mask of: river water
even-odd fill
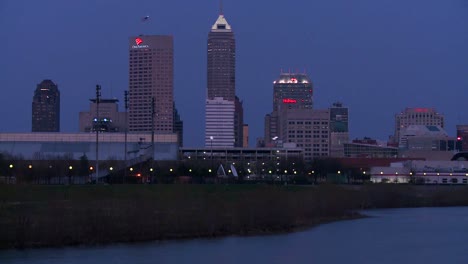
[[[369,218],[338,222],[323,225],[303,231],[288,234],[248,237],[233,237],[214,239],[201,239],[182,241],[156,242],[106,246],[52,249],[14,250],[0,251],[0,263],[31,264],[41,263],[45,264],[104,263],[121,264],[172,263],[283,263],[400,263],[422,263],[426,264],[437,263],[468,263],[468,207],[394,209],[365,211]]]

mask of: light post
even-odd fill
[[[152,167],[149,169],[150,173],[150,182],[153,183],[154,181],[154,170]]]
[[[29,164],[28,166],[29,172],[29,176],[31,180],[37,184],[38,182],[39,184],[39,179],[34,178],[34,176],[32,172],[32,168],[33,168],[32,164]]]
[[[68,184],[72,184],[71,183],[72,174],[73,166],[70,165],[68,169],[69,169],[68,178]]]
[[[152,160],[153,162],[155,157],[154,154],[154,149],[155,151],[154,144],[154,143],[155,123],[155,117],[154,119],[155,113],[155,99],[154,95],[151,99],[151,123],[152,121],[151,128],[151,140]]]
[[[128,97],[129,93],[126,89],[126,91],[124,91],[124,97],[125,115],[125,122],[124,141],[124,171],[123,175],[122,184],[126,183],[125,182],[125,179],[127,175],[127,143],[128,125]]]
[[[95,167],[91,166],[89,167],[88,182],[91,182],[92,180],[91,176],[93,172],[94,168]]]
[[[10,180],[8,182],[9,184],[11,180],[12,182],[13,177],[13,173],[14,165],[12,164],[9,165],[10,171]]]
[[[96,171],[96,184],[98,184],[99,176],[99,148],[98,150],[99,142],[99,132],[100,128],[99,111],[99,106],[101,94],[101,87],[100,85],[96,85],[96,128],[95,126],[96,133],[96,165],[95,163]]]

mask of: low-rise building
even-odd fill
[[[90,110],[87,112],[79,112],[79,132],[92,132],[98,130],[102,132],[125,132],[127,119],[126,121],[127,113],[125,112],[119,112],[118,105],[119,99],[99,99],[99,117],[97,111],[98,104],[96,104],[96,99],[90,99]]]
[[[345,157],[354,158],[396,158],[398,155],[398,148],[396,147],[386,146],[388,145],[374,139],[368,138],[364,138],[362,139],[356,139],[349,143],[344,143],[344,153]]]
[[[0,152],[25,159],[30,160],[44,160],[61,159],[65,158],[73,160],[79,159],[84,156],[91,160],[96,159],[96,133],[0,133]],[[132,159],[137,158],[143,155],[153,156],[155,160],[176,160],[178,153],[177,134],[156,134],[154,137],[154,148],[151,147],[151,134],[145,133],[129,133],[127,136],[127,147],[125,148],[125,133],[99,133],[98,138],[98,151],[99,159],[104,160],[125,160],[125,150],[127,150],[127,159]],[[151,154],[151,150],[154,150],[154,154]]]

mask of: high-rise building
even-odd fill
[[[249,146],[249,128],[248,124],[244,124],[243,127],[243,146],[241,147],[248,148]]]
[[[98,130],[101,132],[124,132],[126,125],[126,112],[119,112],[118,105],[118,99],[99,99],[99,121],[97,115],[97,108],[96,99],[90,99],[90,110],[87,112],[79,112],[79,132],[90,132]]]
[[[303,73],[281,73],[279,78],[273,82],[273,111],[278,111],[280,106],[282,108],[286,107],[290,109],[312,109],[313,105],[313,87],[312,83],[307,75]]]
[[[278,113],[285,109],[313,109],[313,86],[311,81],[307,75],[303,73],[285,73],[281,72],[280,77],[273,82],[273,109],[272,113],[265,116],[265,136],[264,141],[266,146],[273,144],[273,138],[280,136],[279,125],[279,115]]]
[[[235,105],[234,122],[235,142],[234,146],[237,147],[243,147],[243,124],[244,126],[243,117],[243,104],[237,96],[235,98]]]
[[[330,114],[330,156],[335,157],[344,157],[345,153],[344,152],[344,144],[349,142],[348,114],[348,108],[343,106],[342,102],[336,102],[329,108]]]
[[[32,132],[60,132],[60,93],[58,89],[57,85],[50,80],[44,80],[39,84],[38,84],[34,94],[32,105]]]
[[[207,60],[207,99],[211,100],[217,97],[221,97],[229,101],[235,101],[235,66],[236,48],[234,34],[231,27],[226,20],[223,14],[220,14],[218,18],[212,27],[208,35]]]
[[[407,128],[408,126],[413,125],[435,126],[439,126],[444,129],[444,116],[441,114],[436,112],[434,108],[407,108],[402,112],[395,115],[395,128],[394,137],[395,143],[400,142],[400,131]]]
[[[173,87],[173,37],[162,35],[142,35],[135,37],[129,37],[129,126],[129,131],[134,132],[150,132],[154,129],[155,133],[161,134],[174,132]]]
[[[208,35],[207,50],[207,90],[205,128],[205,147],[221,147],[225,148],[234,147],[242,147],[243,143],[243,108],[242,103],[236,96],[235,90],[236,86],[235,69],[236,48],[234,34],[231,27],[226,20],[221,12]]]
[[[174,124],[174,133],[176,133],[177,134],[179,147],[182,147],[183,145],[183,122],[181,119],[177,109],[176,110],[175,103],[173,107],[174,117],[173,116]]]

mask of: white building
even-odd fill
[[[388,167],[372,167],[370,171],[371,175],[371,181],[375,183],[405,183],[428,184],[468,184],[468,161],[455,161],[443,160],[435,161],[413,160],[411,161],[393,163]]]
[[[225,100],[221,97],[216,97],[212,100],[208,99],[206,101],[206,110],[205,143],[205,147],[212,148],[230,148],[234,147],[235,140],[234,129],[234,120],[235,106],[234,101]]]

